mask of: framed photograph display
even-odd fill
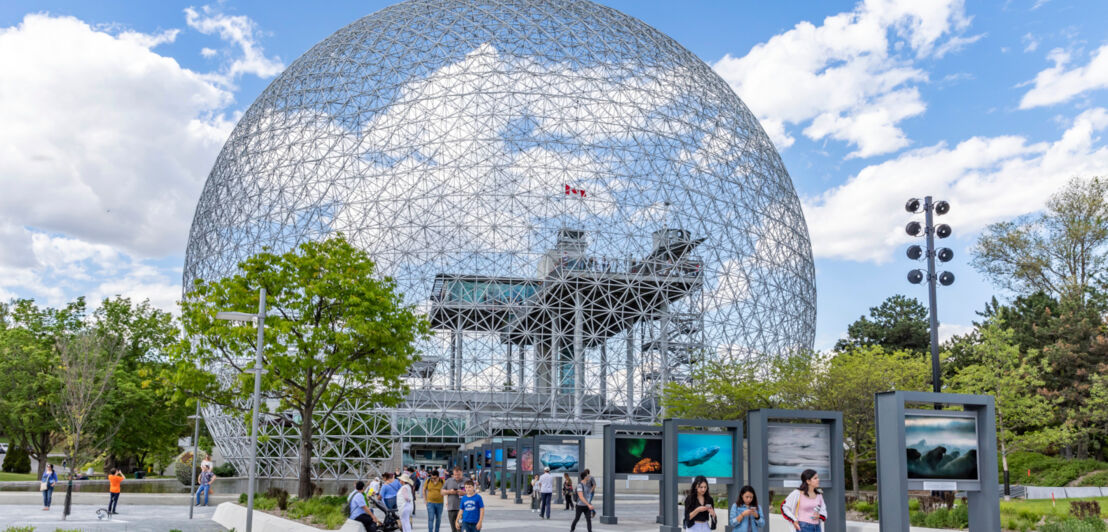
[[[677,436],[677,476],[690,478],[702,475],[709,478],[716,478],[729,479],[733,474],[733,456],[734,452],[732,435],[726,432],[680,432]]]
[[[977,419],[972,413],[948,411],[907,410],[904,417],[904,424],[907,478],[911,480],[962,481],[980,481]]]
[[[658,437],[643,437],[621,436],[614,439],[615,449],[615,466],[614,473],[620,475],[662,475],[662,439]]]
[[[794,481],[798,483],[800,475],[804,470],[811,469],[817,472],[823,484],[829,485],[833,484],[831,461],[831,426],[827,424],[770,423],[767,427],[768,480],[789,483]]]
[[[580,445],[576,443],[567,444],[539,443],[538,448],[539,462],[543,468],[549,467],[552,473],[577,472],[580,470]]]

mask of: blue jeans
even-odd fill
[[[800,528],[799,532],[821,532],[821,524],[815,524],[800,522]]]
[[[442,518],[443,503],[426,503],[428,518],[427,516],[428,532],[439,532]]]
[[[209,501],[210,485],[200,485],[196,493],[196,505],[200,505],[200,497],[202,493],[204,497],[203,501],[203,506],[208,506]]]
[[[52,494],[54,490],[54,487],[48,484],[48,488],[41,493],[43,493],[44,507],[49,508],[52,502]]]
[[[462,527],[461,532],[478,532],[477,523],[471,523],[462,521]]]
[[[397,497],[391,497],[389,498],[383,498],[383,502],[388,509],[395,511],[397,510]]]
[[[552,493],[541,493],[540,517],[550,518]]]

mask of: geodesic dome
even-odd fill
[[[246,111],[223,148],[203,189],[190,234],[183,277],[186,293],[194,278],[215,279],[235,272],[237,263],[267,246],[278,252],[339,232],[373,256],[380,274],[393,277],[408,301],[426,311],[437,334],[421,348],[424,360],[409,375],[412,393],[405,405],[371,421],[358,416],[366,404],[345,409],[350,421],[318,436],[316,450],[387,437],[406,446],[448,444],[484,436],[536,433],[587,433],[596,419],[657,421],[662,414],[656,393],[664,383],[683,380],[698,363],[724,363],[737,357],[769,357],[813,346],[815,320],[814,268],[802,209],[781,159],[754,116],[709,66],[671,39],[636,19],[587,1],[472,0],[410,0],[362,18],[323,40],[289,66]],[[262,474],[282,477],[296,452],[295,437],[275,424],[262,424],[271,436],[263,449]],[[235,418],[209,408],[205,416],[223,452],[233,459],[245,456],[246,432]],[[320,477],[356,476],[343,449],[319,464]],[[397,454],[398,445],[359,458]]]

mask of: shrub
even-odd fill
[[[229,461],[219,466],[213,467],[212,472],[218,477],[224,478],[237,476],[237,471],[234,466]]]
[[[1089,517],[1100,517],[1100,504],[1096,501],[1070,501],[1070,513],[1074,518],[1083,519]]]
[[[878,516],[878,508],[876,503],[864,501],[856,501],[852,507],[855,511],[864,515],[866,519],[873,520],[877,520]]]
[[[238,501],[241,504],[246,504],[248,501],[248,494],[244,493],[240,493],[240,495]]]
[[[9,526],[11,527],[5,528],[3,532],[34,532],[34,526]]]
[[[1059,520],[1053,520],[1045,524],[1038,529],[1041,532],[1105,532],[1108,528],[1102,520],[1096,517],[1092,517],[1083,519],[1077,519],[1072,517]]]
[[[174,474],[177,480],[187,487],[192,481],[192,453],[184,453],[174,465]]]
[[[1009,454],[1008,458],[1013,483],[1022,483],[1030,485],[1047,486],[1063,486],[1089,472],[1101,470],[1108,470],[1108,463],[1090,459],[1079,460],[1048,456],[1031,452],[1017,452]],[[1026,473],[1029,468],[1032,474],[1031,478],[1026,477]],[[999,478],[1002,482],[1002,472]]]
[[[23,448],[12,445],[9,449],[0,468],[3,472],[12,473],[19,473],[23,474],[30,473],[31,469],[29,456]]]
[[[1100,472],[1093,473],[1083,478],[1079,484],[1080,486],[1099,487],[1103,487],[1108,486],[1108,471],[1098,471]]]
[[[275,500],[278,508],[283,511],[287,510],[288,506],[289,493],[284,489],[277,487],[271,487],[266,491],[265,496]]]

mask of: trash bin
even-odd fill
[[[135,472],[135,478],[138,479],[142,479],[145,477],[146,473],[140,470]]]

